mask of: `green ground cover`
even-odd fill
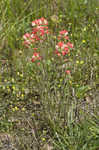
[[[99,150],[99,4],[98,0],[62,0],[20,0],[1,0],[0,3],[0,150],[6,150],[8,149],[13,150],[73,150]],[[32,22],[43,17],[48,21],[48,29],[39,30],[35,27],[32,27]],[[26,33],[30,34],[32,32],[39,37],[41,33],[45,35],[41,37],[41,40],[36,39],[36,41],[31,44],[26,44],[30,37],[23,37]],[[60,31],[64,31],[68,31],[68,36],[66,33],[65,39],[60,39],[59,35]],[[65,47],[67,51],[62,50],[63,42],[68,45],[69,48]],[[50,34],[44,34],[48,32]],[[69,37],[70,40],[66,39]],[[62,37],[63,33],[61,33]],[[56,49],[60,47],[60,49]]]

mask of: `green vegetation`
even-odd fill
[[[18,150],[90,150],[99,150],[99,4],[98,0],[48,0],[1,0],[0,3],[0,149],[3,150],[11,149]],[[26,44],[27,36],[25,40],[23,36],[26,36],[26,33],[30,34],[35,31],[35,27],[32,27],[32,22],[43,17],[48,21],[48,32],[46,28],[37,31],[37,36],[44,33],[44,38],[43,35],[39,41],[38,39],[32,44]],[[71,40],[65,39],[60,39],[60,31],[68,32],[65,38],[69,38]],[[61,42],[65,42],[66,51],[61,51],[61,47],[58,52],[54,50],[65,45]],[[66,48],[67,44],[69,48]]]

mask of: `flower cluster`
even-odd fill
[[[59,41],[56,46],[55,53],[59,56],[63,55],[64,56],[69,53],[70,47],[72,49],[73,48],[73,44],[70,42],[69,41],[69,37],[66,35],[68,35],[68,31],[64,30],[63,30],[59,32],[59,36],[58,37]]]
[[[64,30],[63,30],[59,32],[58,40],[59,38],[59,40],[63,38],[64,39],[68,40],[70,38],[66,35],[68,35],[68,31]]]
[[[35,50],[37,51],[37,48],[36,47],[32,47],[34,46],[38,44],[39,41],[41,43],[46,40],[46,35],[50,33],[47,24],[48,26],[48,23],[46,19],[42,17],[41,19],[37,19],[33,21],[32,22],[32,27],[33,25],[32,31],[33,32],[24,34],[23,38],[24,40],[24,45],[29,48],[30,47],[34,48],[32,49],[34,50],[32,58],[32,60],[30,61],[34,62],[38,60],[41,60],[41,57],[39,52],[34,52],[36,51]]]
[[[34,52],[32,58],[32,62],[35,62],[37,60],[41,60],[41,57],[39,53],[38,52]]]
[[[41,52],[39,51],[38,50],[38,44],[39,44],[43,43],[44,44],[43,42],[47,39],[47,35],[50,33],[48,27],[48,21],[44,18],[42,16],[42,18],[34,20],[33,22],[32,20],[32,31],[33,32],[24,34],[23,38],[24,40],[24,44],[26,47],[30,47],[33,48],[33,55],[31,61],[33,62],[37,62],[44,58],[41,56]],[[63,56],[63,58],[69,53],[72,48],[73,50],[73,45],[70,41],[68,35],[68,31],[66,30],[62,30],[61,32],[60,30],[58,37],[57,36],[58,41],[55,47],[55,49],[53,54],[56,54],[56,56]],[[70,74],[70,71],[69,70],[65,70],[66,74]],[[36,48],[35,46],[36,44]]]
[[[31,46],[35,43],[37,44],[38,41],[42,42],[41,43],[46,39],[46,35],[49,34],[49,31],[47,26],[48,24],[47,20],[43,18],[39,19],[38,19],[32,22],[32,24],[33,28],[31,33],[28,33],[24,34],[23,38],[24,40],[24,44],[26,47],[30,47]]]

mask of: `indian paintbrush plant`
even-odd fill
[[[69,59],[74,47],[69,38],[68,31],[64,29],[60,31],[57,35],[53,35],[51,31],[48,26],[48,22],[45,18],[42,18],[32,21],[32,29],[30,33],[26,33],[23,35],[23,39],[24,39],[23,43],[26,49],[31,50],[32,50],[32,55],[30,59],[27,63],[27,71],[29,74],[30,78],[30,82],[33,82],[33,87],[40,96],[40,101],[41,101],[44,112],[48,115],[51,120],[55,120],[58,121],[56,119],[64,118],[64,121],[66,121],[66,118],[70,103],[69,99],[70,83],[71,85],[70,80],[72,76],[72,70],[70,70],[71,66],[69,62]]]

